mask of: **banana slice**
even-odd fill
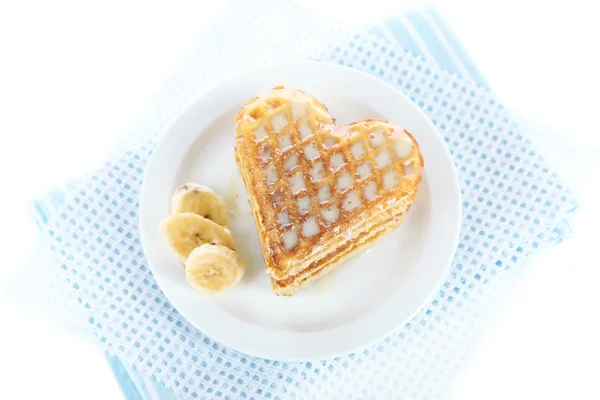
[[[193,287],[207,294],[211,294],[219,292],[234,286],[241,280],[245,273],[246,267],[242,257],[236,252],[224,246],[218,245],[204,244],[193,250],[185,263],[185,270],[188,283]]]
[[[192,183],[187,183],[177,187],[174,192],[171,199],[171,214],[175,214],[187,212],[192,212],[208,219],[222,226],[227,226],[228,222],[227,214],[224,205],[216,194],[208,187]]]
[[[185,212],[169,216],[160,223],[159,230],[167,240],[171,248],[179,257],[184,262],[192,251],[197,247],[206,243],[222,245],[233,250],[235,249],[235,244],[229,229],[225,228],[206,218],[191,212]]]

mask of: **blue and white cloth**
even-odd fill
[[[198,42],[148,106],[146,115],[133,130],[131,144],[92,174],[33,200],[30,208],[56,259],[56,273],[75,298],[72,311],[82,329],[107,352],[108,360],[127,399],[224,398],[261,399],[308,398],[383,398],[436,399],[442,397],[484,323],[495,294],[512,278],[514,269],[522,268],[527,256],[542,247],[558,243],[568,232],[568,213],[576,208],[572,196],[490,90],[489,86],[441,16],[432,7],[409,11],[363,29],[348,30],[319,20],[295,4],[270,0],[251,7],[242,2],[230,2],[216,29]],[[463,195],[463,224],[459,247],[449,275],[436,297],[408,324],[398,332],[359,353],[316,363],[284,363],[245,356],[212,340],[188,324],[165,299],[146,266],[137,231],[137,201],[145,163],[166,128],[207,86],[241,70],[273,59],[274,52],[281,59],[305,58],[320,54],[319,59],[348,65],[371,73],[397,86],[422,108],[436,124],[451,151],[460,176]],[[261,41],[264,37],[274,38],[268,44]]]

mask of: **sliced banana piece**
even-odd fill
[[[241,280],[245,273],[246,267],[242,257],[236,252],[224,246],[218,245],[204,244],[193,250],[185,263],[185,270],[188,283],[193,287],[207,294],[211,294],[219,292],[234,286]]]
[[[185,212],[169,216],[160,223],[159,230],[167,240],[171,248],[179,257],[184,262],[192,251],[197,247],[204,244],[217,244],[235,250],[235,243],[229,230],[206,218],[191,212]]]
[[[187,183],[177,187],[174,192],[171,199],[171,214],[175,214],[187,212],[192,212],[208,219],[222,226],[227,226],[228,222],[227,213],[224,206],[219,197],[215,194],[213,190],[207,187],[193,183]]]

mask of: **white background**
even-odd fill
[[[0,285],[4,286],[13,270],[20,267],[35,231],[25,212],[25,201],[43,188],[53,186],[101,162],[104,152],[169,72],[219,4],[195,1],[143,2],[8,2],[0,3],[0,177],[2,182],[0,240],[4,258],[0,270]],[[600,277],[597,247],[598,188],[589,184],[583,189],[584,209],[574,225],[577,235],[535,261],[505,304],[502,314],[494,320],[458,380],[451,397],[457,399],[600,398],[597,376],[600,356],[597,289]],[[438,7],[500,97],[509,106],[577,140],[600,149],[600,130],[597,123],[600,87],[600,62],[596,55],[600,36],[597,11],[585,2],[481,1],[437,1]],[[0,301],[0,398],[118,399],[123,397],[100,351],[8,303]],[[371,0],[341,7],[333,1],[312,0],[305,3],[340,18],[355,20],[374,17],[400,7],[397,1]],[[92,150],[74,152],[66,148]]]

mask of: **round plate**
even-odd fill
[[[348,354],[384,337],[402,326],[422,308],[442,284],[457,246],[461,220],[460,191],[455,167],[442,138],[425,114],[397,89],[367,74],[345,67],[317,62],[303,62],[252,71],[234,79],[211,91],[194,103],[169,130],[154,152],[145,173],[140,202],[140,221],[141,237],[148,263],[157,282],[173,306],[195,327],[218,342],[246,354],[277,360],[313,360]],[[364,118],[377,117],[393,121],[412,133],[419,144],[425,161],[425,171],[418,195],[403,224],[366,252],[291,297],[278,297],[272,291],[246,192],[234,159],[234,119],[244,103],[256,95],[277,85],[284,85],[304,90],[323,102],[340,125]],[[241,282],[233,288],[213,296],[207,296],[193,289],[187,282],[182,264],[169,249],[166,241],[158,232],[159,222],[169,214],[170,198],[176,185],[192,181],[209,186],[221,197],[230,211],[230,226],[238,247],[247,264],[247,272]]]

